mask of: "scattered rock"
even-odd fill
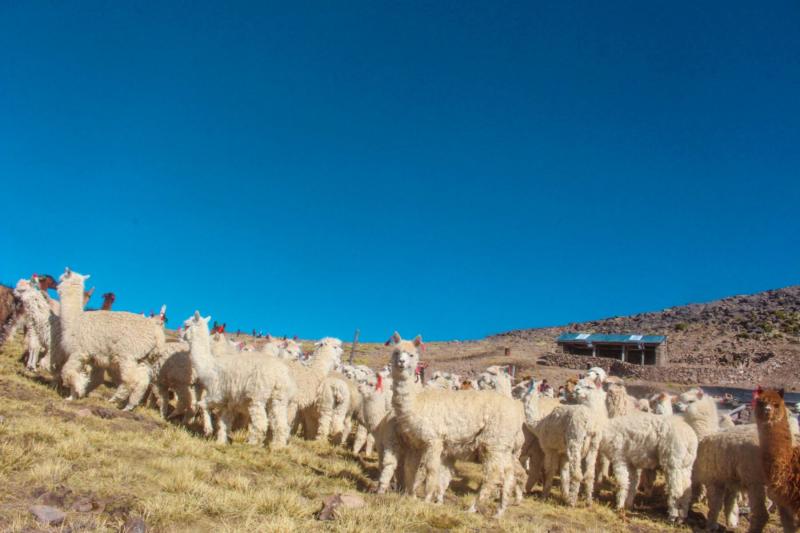
[[[86,408],[82,408],[75,412],[77,417],[83,418],[87,417],[92,416],[92,413],[90,409]]]
[[[41,523],[52,526],[57,526],[63,523],[66,517],[65,513],[57,508],[46,505],[34,505],[29,508],[29,510],[36,518]]]
[[[91,512],[94,508],[94,504],[92,498],[82,497],[77,500],[73,503],[72,509],[79,512]]]
[[[146,533],[147,529],[146,525],[143,519],[139,517],[131,517],[124,524],[122,529],[123,533]]]
[[[341,508],[348,509],[352,509],[364,507],[366,504],[365,500],[360,496],[351,494],[336,494],[326,498],[323,502],[323,509],[319,512],[318,517],[319,520],[333,520],[338,517],[337,514],[337,510]]]

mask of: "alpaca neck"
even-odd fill
[[[413,376],[409,376],[404,373],[399,376],[393,376],[392,387],[392,405],[395,412],[398,416],[407,417],[413,414],[413,404],[417,393],[417,389],[414,380]]]
[[[780,467],[775,466],[791,461],[792,457],[793,442],[786,411],[784,407],[783,418],[772,423],[765,421],[757,420],[757,425],[762,458],[766,474],[770,479],[775,475],[781,476],[785,474]]]
[[[315,373],[321,376],[325,376],[331,372],[336,364],[335,357],[335,352],[331,349],[323,347],[317,353],[314,357],[310,367]]]
[[[210,339],[208,333],[201,330],[192,335],[190,343],[190,357],[192,366],[199,380],[206,388],[210,388],[216,381],[217,375],[216,361],[211,352],[210,345]]]
[[[60,317],[63,328],[65,332],[69,331],[79,322],[83,315],[83,289],[82,285],[67,285],[59,292],[60,300]]]

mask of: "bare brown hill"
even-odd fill
[[[647,382],[736,386],[750,388],[759,383],[763,385],[781,385],[793,390],[800,390],[800,285],[748,295],[734,296],[708,303],[691,304],[658,311],[553,327],[516,330],[494,335],[478,341],[429,343],[425,357],[434,369],[473,374],[492,364],[513,364],[523,373],[534,372],[545,377],[559,379],[569,373],[559,369],[586,369],[588,365],[601,365],[617,374]],[[559,354],[555,340],[560,333],[577,331],[600,333],[632,333],[659,334],[668,336],[666,347],[670,363],[668,367],[658,368],[624,364],[608,359],[597,359]],[[358,356],[361,361],[375,367],[384,365],[388,352],[381,344],[359,345]],[[506,347],[511,353],[504,356]]]

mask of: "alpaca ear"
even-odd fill
[[[421,335],[417,335],[413,341],[414,345],[418,347],[422,346],[424,350],[424,347]]]
[[[387,340],[385,344],[386,346],[395,345],[399,343],[402,339],[400,335],[396,330],[391,337]]]
[[[84,282],[90,278],[92,276],[88,274],[86,275],[84,275],[83,278]]]
[[[703,398],[705,393],[704,392],[702,389],[703,388],[698,387],[698,399],[702,399]]]
[[[199,312],[199,310],[196,310],[193,316],[194,321],[198,321],[202,318]]]
[[[211,316],[210,315],[208,316],[204,319],[203,319],[206,323],[206,324],[210,323],[211,319]]]

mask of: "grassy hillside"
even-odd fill
[[[112,391],[102,387],[86,399],[67,403],[44,380],[25,375],[19,362],[22,347],[13,339],[0,354],[0,531],[19,531],[38,527],[28,509],[32,504],[45,503],[66,510],[68,518],[61,530],[118,531],[131,518],[141,517],[152,531],[297,531],[309,529],[335,531],[580,531],[675,531],[662,518],[666,513],[660,497],[655,507],[647,506],[622,520],[609,506],[610,492],[604,491],[600,503],[591,508],[566,509],[555,501],[546,503],[527,495],[522,505],[512,507],[501,521],[488,518],[492,508],[477,516],[466,512],[480,478],[477,466],[463,463],[444,506],[430,505],[394,494],[378,496],[367,493],[376,475],[377,460],[357,458],[342,448],[292,438],[288,449],[276,452],[243,444],[244,435],[237,432],[233,445],[220,447],[185,429],[162,422],[155,411],[141,407],[133,413],[118,412],[105,401]],[[335,521],[321,522],[314,518],[326,496],[336,493],[358,493],[368,502],[365,508],[346,511]]]

